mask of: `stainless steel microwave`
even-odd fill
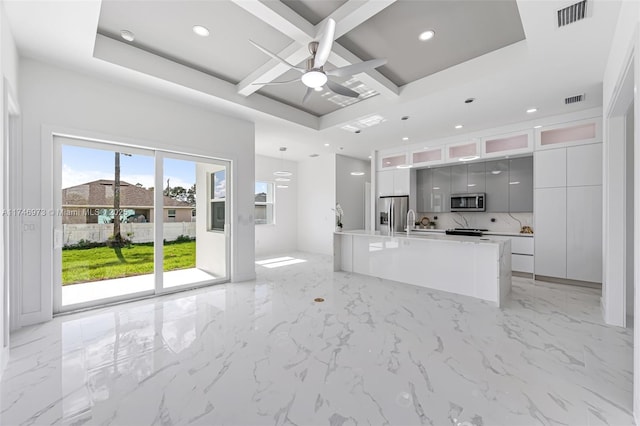
[[[475,193],[473,194],[452,194],[450,200],[450,209],[452,212],[475,211],[486,211],[486,205],[485,200],[486,196],[485,193]]]

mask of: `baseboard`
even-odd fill
[[[535,278],[538,281],[542,281],[560,284],[569,285],[592,288],[597,289],[602,289],[602,283],[584,281],[553,277],[540,275],[536,275]]]
[[[530,279],[534,279],[534,275],[533,273],[521,272],[516,271],[512,271],[512,276],[526,278]]]

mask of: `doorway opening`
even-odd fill
[[[210,202],[212,176],[218,176],[217,185],[223,188],[223,200],[229,188],[225,187],[228,161],[176,154],[155,150],[55,136],[55,171],[54,188],[55,268],[54,313],[67,312],[184,289],[228,281],[229,240],[228,217],[228,203],[223,203],[223,210],[217,212],[220,222],[216,228],[211,227],[213,206]]]

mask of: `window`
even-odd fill
[[[267,182],[255,182],[255,189],[254,199],[255,207],[255,211],[254,215],[255,219],[255,224],[274,224],[274,196],[273,183]]]
[[[218,231],[224,231],[225,219],[226,178],[226,170],[221,170],[210,174],[210,217],[209,230]]]
[[[174,209],[168,209],[167,216],[168,214],[168,221],[173,222],[175,221],[176,214],[176,210]]]

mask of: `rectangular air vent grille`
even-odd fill
[[[585,96],[584,94],[579,94],[581,95],[577,95],[565,98],[565,105],[573,104],[576,103],[581,102],[583,101]]]
[[[558,27],[562,27],[583,19],[586,17],[587,5],[587,0],[584,0],[557,11]]]

